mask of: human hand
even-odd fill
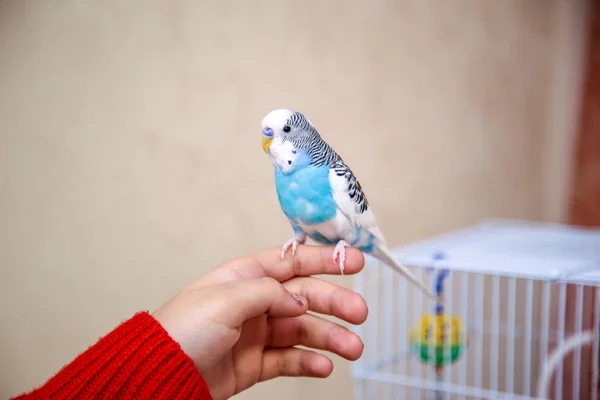
[[[206,382],[214,400],[226,399],[260,382],[282,376],[328,377],[334,368],[330,358],[316,352],[294,347],[300,346],[329,351],[349,360],[356,360],[362,355],[363,345],[359,337],[343,326],[308,313],[307,311],[334,316],[352,324],[363,324],[369,311],[362,296],[347,289],[310,276],[320,274],[339,274],[340,270],[333,260],[333,247],[301,245],[293,258],[290,253],[282,262],[280,247],[228,261],[192,283],[171,300],[152,314],[193,361]],[[345,274],[359,273],[364,265],[364,257],[360,251],[350,248],[346,252]]]

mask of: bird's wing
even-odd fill
[[[437,300],[437,296],[408,269],[398,261],[388,247],[382,233],[378,227],[377,222],[359,182],[350,169],[343,161],[339,160],[332,165],[329,173],[329,177],[332,189],[332,194],[340,211],[349,219],[354,226],[367,229],[377,240],[374,250],[369,253],[406,276],[412,282],[425,291],[432,299]]]
[[[372,234],[383,242],[385,242],[383,235],[377,225],[375,216],[371,208],[359,182],[349,167],[340,159],[331,166],[329,173],[329,178],[332,189],[332,195],[342,213],[348,218],[354,226],[367,229]]]

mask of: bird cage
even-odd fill
[[[600,231],[559,225],[503,220],[490,220],[476,226],[397,249],[393,253],[419,277],[438,291],[441,301],[431,300],[402,276],[369,256],[364,271],[355,278],[355,290],[363,295],[369,307],[369,317],[364,324],[354,328],[365,344],[363,356],[353,366],[354,398],[358,400],[417,399],[597,399],[600,301]]]

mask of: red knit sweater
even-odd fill
[[[15,398],[20,400],[37,399],[132,399],[189,399],[212,400],[205,382],[192,361],[156,320],[146,312],[139,312],[119,326],[64,367],[41,387]]]

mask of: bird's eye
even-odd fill
[[[285,125],[283,128],[283,131],[287,133],[291,131],[291,127],[289,125]]]

